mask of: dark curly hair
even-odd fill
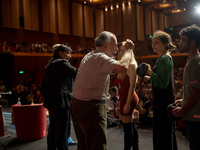
[[[179,33],[179,35],[185,35],[189,38],[188,39],[190,43],[193,39],[194,40],[196,44],[196,48],[198,48],[200,45],[200,27],[198,27],[198,26],[194,24],[190,26],[182,29]]]

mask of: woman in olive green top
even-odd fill
[[[171,43],[171,39],[170,36],[166,33],[162,31],[156,31],[152,39],[152,47],[154,51],[155,52],[159,54],[159,57],[155,65],[151,71],[151,69],[150,64],[147,72],[147,76],[145,76],[145,80],[149,82],[148,83],[152,84],[153,98],[153,114],[154,118],[153,133],[153,146],[154,150],[177,150],[177,146],[174,121],[170,119],[167,115],[166,108],[167,110],[167,106],[175,101],[174,85],[173,72],[173,61],[169,51],[170,49],[174,49],[176,47]]]

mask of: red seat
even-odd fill
[[[0,106],[0,137],[3,136],[5,136],[4,125],[3,113],[3,109],[1,105]]]
[[[16,104],[11,106],[13,107],[12,108],[14,119],[16,131],[17,136],[18,140],[25,141],[29,141],[36,140],[42,138],[46,135],[46,108],[44,108],[42,104],[26,105],[22,105],[20,106]]]

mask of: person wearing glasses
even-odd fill
[[[175,132],[175,124],[173,120],[169,118],[166,111],[169,104],[174,103],[175,101],[174,79],[173,72],[173,60],[170,54],[170,50],[174,49],[176,47],[172,44],[171,39],[171,37],[166,33],[162,31],[156,31],[153,36],[152,39],[152,47],[155,53],[157,53],[159,56],[153,69],[152,70],[150,65],[149,64],[144,80],[151,84],[152,84],[153,100],[153,122],[154,120],[153,129],[153,149],[156,150],[177,150],[177,144]]]
[[[180,49],[182,53],[183,52],[187,53],[188,59],[184,69],[183,78],[183,98],[179,100],[175,101],[178,103],[182,103],[182,107],[177,107],[173,110],[173,114],[177,117],[181,116],[181,114],[185,122],[185,124],[189,139],[189,144],[190,150],[200,150],[200,55],[198,49],[200,46],[200,27],[196,26],[197,25],[193,25],[188,27],[181,30],[179,34],[181,35],[180,45]]]

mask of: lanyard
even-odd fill
[[[190,58],[197,53],[198,53],[200,52],[196,51],[191,54],[191,55],[187,60],[185,67],[184,68],[184,72],[186,69],[186,67],[188,63]],[[184,75],[183,73],[182,82],[182,86],[184,82]]]

